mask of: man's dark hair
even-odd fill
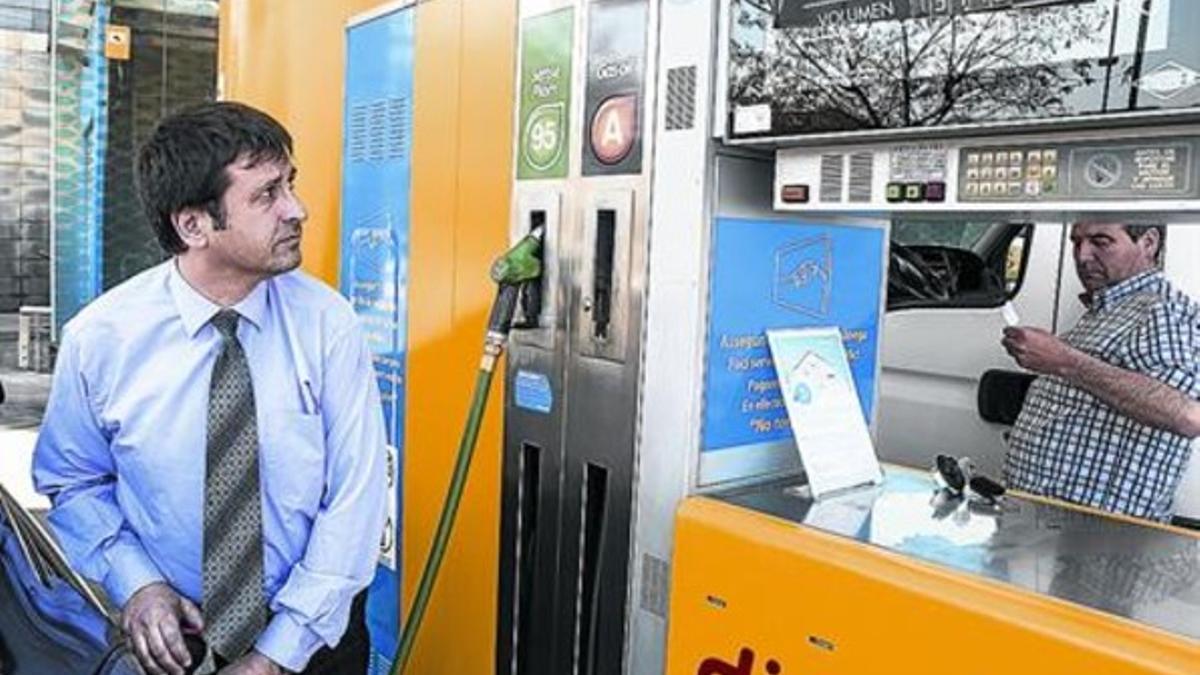
[[[182,109],[161,119],[149,138],[139,150],[136,174],[139,195],[145,212],[153,227],[162,248],[170,254],[182,253],[188,248],[175,230],[171,217],[183,209],[202,208],[212,216],[218,227],[225,226],[222,199],[231,181],[226,168],[236,161],[245,161],[248,168],[263,162],[274,162],[287,159],[292,153],[292,138],[280,123],[265,113],[240,103],[230,102],[207,102]]]
[[[1166,243],[1166,226],[1163,224],[1143,224],[1137,225],[1131,224],[1127,224],[1123,227],[1133,241],[1138,241],[1149,231],[1154,230],[1158,232],[1158,247],[1155,253],[1155,263],[1160,266],[1162,265],[1164,251]]]

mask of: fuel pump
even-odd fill
[[[412,607],[403,626],[396,657],[393,661],[392,675],[404,673],[440,568],[461,500],[477,439],[481,420],[486,406],[495,363],[503,353],[518,305],[522,304],[524,316],[537,315],[530,305],[537,302],[542,266],[541,255],[543,228],[536,227],[493,263],[489,274],[497,286],[497,294],[492,306],[474,391],[460,442],[455,466],[443,505],[430,553],[423,570]]]

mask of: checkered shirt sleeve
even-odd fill
[[[1056,376],[1043,376],[1032,385],[1012,434],[1004,473],[1010,487],[1110,511],[1162,521],[1170,520],[1175,491],[1192,450],[1187,438],[1134,421],[1083,390]],[[1063,338],[1073,346],[1108,363],[1150,376],[1195,398],[1200,398],[1200,307],[1157,274],[1135,280],[1109,296],[1109,300],[1091,309]]]

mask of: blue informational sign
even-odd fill
[[[551,412],[553,405],[553,394],[548,377],[544,374],[521,370],[516,375],[514,386],[514,399],[517,407],[536,412],[547,414]]]
[[[347,31],[340,273],[340,288],[358,313],[373,352],[390,446],[395,447],[394,477],[403,476],[406,339],[412,127],[411,122],[414,45],[414,13],[411,6],[352,26]],[[395,479],[389,517],[393,554],[379,569],[370,590],[366,615],[372,643],[371,673],[386,673],[398,642],[401,561],[393,552],[399,548],[403,480]]]
[[[710,277],[710,306],[704,396],[703,453],[788,440],[792,435],[765,333],[769,329],[833,326],[840,328],[864,417],[871,421],[874,406],[886,233],[879,227],[825,224],[802,221],[717,218],[714,231]]]

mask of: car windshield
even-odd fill
[[[994,222],[971,223],[967,222],[935,222],[899,221],[893,223],[890,237],[894,242],[904,245],[942,246],[973,251],[991,228],[995,226]]]

